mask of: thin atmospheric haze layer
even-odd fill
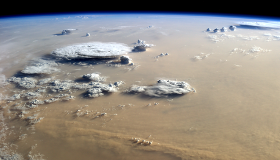
[[[277,97],[280,87],[278,82],[280,65],[279,58],[280,22],[275,20],[240,17],[219,17],[211,15],[123,14],[106,14],[102,15],[55,15],[40,17],[20,17],[0,19],[0,142],[0,156],[2,160],[15,159],[53,159],[161,159],[165,160],[188,159],[280,159],[278,151],[280,138],[278,134],[280,118],[279,101]]]

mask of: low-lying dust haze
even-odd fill
[[[280,125],[279,93],[280,89],[279,79],[280,57],[279,50],[280,31],[276,28],[249,26],[241,25],[237,22],[252,22],[244,18],[177,15],[115,15],[93,16],[81,15],[83,16],[4,19],[0,20],[0,84],[0,158],[5,159],[47,159],[52,160],[97,159],[135,160],[146,159],[176,160],[183,159],[227,160],[232,159],[265,159],[276,160],[280,158]],[[233,30],[230,26],[237,26]]]

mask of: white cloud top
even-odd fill
[[[89,43],[74,45],[69,46],[62,48],[57,49],[52,52],[52,54],[58,56],[58,57],[73,58],[110,58],[115,57],[126,54],[131,51],[131,48],[124,44],[118,43],[114,43],[112,42],[108,43],[96,42],[92,42],[94,43]]]

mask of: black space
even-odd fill
[[[60,2],[38,1],[38,3],[32,2],[20,1],[22,2],[5,1],[2,5],[2,9],[0,12],[0,17],[29,16],[41,15],[45,15],[70,14],[80,14],[99,13],[104,14],[111,13],[109,14],[118,13],[134,13],[175,14],[196,14],[227,15],[235,17],[236,16],[248,16],[278,19],[280,19],[280,14],[278,5],[276,1],[272,3],[273,2],[241,1],[193,1],[159,1],[155,3],[151,1],[91,1],[62,1]],[[5,10],[5,5],[7,7]]]

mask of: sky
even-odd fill
[[[16,5],[12,2],[7,1],[7,5],[6,6],[11,9],[6,9],[2,8],[0,12],[0,17],[25,16],[53,14],[92,13],[106,13],[108,12],[113,13],[150,12],[148,13],[183,14],[197,13],[210,14],[225,14],[234,16],[236,15],[259,16],[272,17],[276,18],[280,18],[280,14],[278,11],[277,4],[273,5],[272,3],[258,2],[254,2],[248,1],[248,3],[237,1],[225,1],[221,2],[217,1],[184,1],[187,3],[183,3],[183,1],[174,2],[168,1],[164,2],[152,3],[148,1],[130,1],[126,3],[123,1],[117,1],[111,2],[105,1],[101,1],[94,3],[90,3],[85,1],[81,2],[76,1],[74,2],[67,1],[63,1],[63,3],[53,3],[44,1],[36,3],[32,2],[32,3],[26,1],[17,3]],[[20,6],[22,8],[17,9],[10,6]]]

